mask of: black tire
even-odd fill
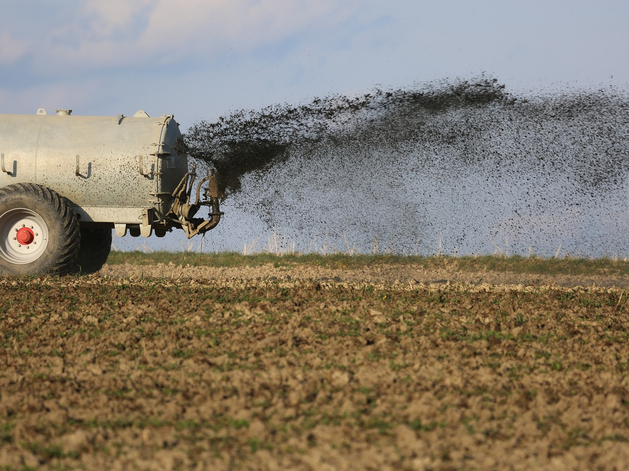
[[[112,229],[108,228],[81,228],[81,242],[78,255],[72,267],[71,272],[81,274],[87,274],[94,273],[100,270],[105,263],[111,251],[112,239]]]
[[[49,188],[35,184],[22,183],[0,188],[0,275],[5,276],[51,274],[63,274],[69,271],[76,258],[80,245],[80,226],[68,200]]]

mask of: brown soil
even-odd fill
[[[302,266],[291,268],[232,268],[108,265],[98,274],[84,277],[0,279],[0,292],[5,302],[0,309],[0,469],[379,469],[625,469],[629,463],[629,329],[624,278],[583,278],[432,272],[407,266],[377,266],[363,270],[334,270]]]
[[[355,269],[335,269],[304,265],[299,265],[292,267],[275,267],[270,264],[264,266],[241,268],[185,266],[171,264],[149,265],[106,265],[100,274],[106,276],[141,278],[146,277],[160,277],[172,279],[185,278],[219,280],[248,280],[254,282],[265,280],[284,280],[288,279],[305,281],[332,280],[337,282],[362,283],[381,285],[451,284],[456,283],[472,284],[542,286],[563,286],[567,287],[582,286],[629,288],[629,278],[625,276],[588,276],[527,274],[485,271],[479,272],[459,271],[455,265],[449,268],[427,269],[418,265],[394,264],[377,264],[367,268]]]

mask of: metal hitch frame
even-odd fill
[[[202,234],[214,228],[219,222],[221,217],[224,213],[220,211],[219,201],[220,197],[216,176],[213,171],[210,173],[197,184],[196,191],[196,203],[191,203],[192,194],[196,177],[196,164],[194,164],[191,172],[186,173],[172,194],[174,200],[167,216],[176,224],[180,225],[185,232],[188,239],[198,234]],[[194,217],[202,206],[208,206],[209,210],[208,219]],[[203,196],[201,196],[201,188],[207,181],[207,185],[203,192]]]

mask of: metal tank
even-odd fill
[[[50,115],[41,108],[36,115],[0,115],[0,275],[97,271],[104,263],[110,251],[112,228],[120,237],[129,232],[134,236],[163,235],[174,228],[183,228],[188,238],[204,233],[216,226],[221,216],[216,182],[214,175],[207,175],[195,185],[195,167],[189,170],[187,157],[180,144],[181,132],[173,116],[150,117],[142,110],[129,117],[122,115],[114,117],[73,116],[70,110],[59,110]],[[203,205],[209,208],[207,218],[194,217]]]

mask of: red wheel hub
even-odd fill
[[[35,234],[30,228],[24,227],[17,231],[17,235],[16,238],[19,244],[23,245],[27,245],[31,244],[34,240],[35,238]]]

